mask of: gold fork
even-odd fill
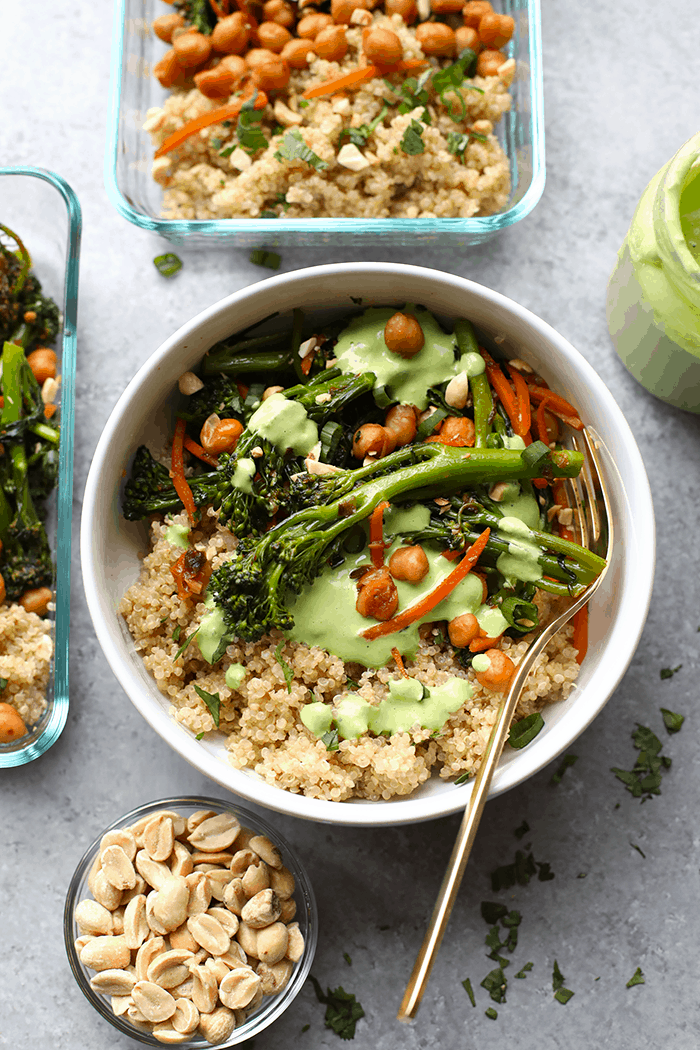
[[[600,439],[594,430],[587,428],[583,430],[586,458],[581,475],[572,486],[582,545],[594,549],[606,546],[605,567],[600,574],[573,603],[542,631],[531,645],[517,669],[507,693],[501,700],[493,726],[423,942],[415,963],[397,1016],[400,1021],[409,1021],[415,1016],[423,995],[453,907],[474,842],[495,770],[522,690],[535,661],[551,638],[580,609],[587,603],[604,578],[610,565],[614,534],[611,506],[599,455]],[[573,442],[580,450],[580,443],[574,438]],[[603,511],[601,516],[599,502]]]

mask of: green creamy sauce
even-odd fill
[[[185,549],[189,548],[189,527],[182,525],[173,523],[166,528],[165,535],[165,539],[171,544]]]
[[[680,200],[680,220],[682,232],[688,247],[695,260],[700,264],[700,170],[696,166],[694,176],[683,189]]]
[[[339,338],[335,348],[338,368],[347,373],[373,372],[377,378],[377,387],[386,387],[391,395],[403,403],[411,403],[424,410],[428,404],[426,391],[429,387],[443,383],[464,370],[464,359],[458,358],[455,337],[444,333],[431,313],[423,308],[407,305],[403,312],[415,316],[424,332],[425,345],[414,357],[407,359],[389,351],[384,341],[384,329],[388,320],[396,313],[396,309],[372,307],[350,322]],[[483,365],[480,355],[468,354],[469,358],[477,356]]]
[[[513,450],[524,450],[526,446],[522,437],[518,435],[514,435],[510,436],[506,435],[503,437],[504,447]]]
[[[205,602],[205,606],[212,610],[202,619],[196,636],[196,640],[202,656],[207,662],[212,663],[224,654],[218,652],[227,633],[222,610],[214,604],[213,598],[208,597]]]
[[[518,519],[531,529],[538,529],[540,524],[540,514],[537,500],[530,493],[521,493],[519,486],[517,484],[508,487],[499,505],[504,515]]]
[[[254,460],[247,458],[241,458],[236,464],[232,480],[233,486],[249,495],[253,495],[252,479],[256,472],[256,468]]]
[[[319,440],[317,426],[308,416],[303,406],[299,402],[287,400],[282,393],[278,393],[267,398],[253,414],[248,423],[248,430],[267,440],[282,452],[290,448],[298,455],[307,456]]]
[[[375,706],[356,696],[344,695],[333,708],[323,703],[308,703],[301,711],[301,720],[313,734],[320,736],[329,731],[334,720],[341,739],[355,739],[370,731],[378,735],[407,732],[417,725],[432,731],[440,730],[450,715],[460,709],[472,696],[472,688],[464,678],[453,677],[441,685],[429,689],[413,678],[391,679],[388,684],[389,696]]]
[[[509,551],[500,555],[497,561],[497,569],[508,579],[517,579],[528,582],[535,582],[541,578],[542,570],[539,563],[540,551],[534,542],[530,539],[531,531],[523,521],[516,517],[504,516],[499,523],[499,532],[509,539]]]
[[[230,689],[238,690],[245,679],[247,672],[245,667],[239,663],[232,663],[227,669],[225,673],[225,683]]]
[[[472,666],[475,672],[482,673],[488,670],[490,666],[490,658],[484,653],[477,653],[472,660]]]
[[[432,610],[403,630],[368,641],[361,633],[376,622],[360,615],[356,610],[357,586],[351,574],[354,569],[369,564],[367,549],[357,554],[348,555],[342,566],[326,570],[291,601],[290,609],[295,622],[289,636],[292,640],[325,649],[346,661],[358,662],[368,667],[383,667],[390,661],[392,648],[397,648],[402,656],[414,657],[419,647],[419,626],[425,622],[448,620],[467,612],[474,614],[488,637],[498,637],[509,625],[499,609],[482,604],[482,584],[480,578],[470,573]],[[541,573],[538,563],[536,577],[532,577],[532,554],[526,544],[530,531],[515,515],[515,510],[531,518],[537,511],[537,501],[531,496],[522,495],[510,506],[511,516],[504,519],[506,531],[511,521],[526,531],[513,536],[509,552],[500,557],[508,559],[509,576],[521,579],[540,579]],[[453,571],[455,564],[442,556],[441,551],[426,544],[424,548],[429,564],[428,575],[418,584],[396,581],[400,611],[419,601]],[[415,507],[405,510],[394,507],[386,513],[387,534],[425,527],[429,513],[426,507]],[[386,561],[394,550],[408,542],[397,538],[387,550]]]

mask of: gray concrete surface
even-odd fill
[[[602,714],[571,749],[580,757],[558,787],[550,786],[551,768],[489,805],[464,885],[422,1009],[414,1026],[400,1027],[394,1017],[457,826],[457,818],[384,831],[346,830],[273,817],[309,865],[320,902],[321,934],[313,972],[322,982],[355,992],[366,1011],[353,1044],[359,1050],[475,1049],[584,1050],[588,1048],[694,1050],[700,1043],[699,983],[700,781],[696,677],[700,614],[696,520],[700,508],[698,462],[700,421],[658,403],[630,379],[611,351],[604,319],[605,283],[636,202],[649,178],[697,128],[695,12],[693,0],[669,0],[661,10],[649,0],[578,4],[543,0],[548,182],[544,197],[531,216],[486,246],[458,254],[429,251],[420,261],[484,282],[527,306],[564,334],[596,367],[626,414],[648,467],[658,518],[658,564],[652,610],[634,662]],[[107,202],[102,180],[111,6],[79,0],[70,5],[39,0],[3,8],[1,162],[39,164],[63,173],[79,194],[84,212],[76,449],[71,713],[61,740],[39,762],[3,773],[0,812],[0,946],[3,962],[0,1044],[19,1050],[91,1050],[138,1045],[112,1031],[78,993],[63,953],[61,923],[64,889],[86,844],[104,825],[139,802],[178,792],[217,792],[158,739],[128,702],[108,668],[93,633],[82,593],[77,537],[82,491],[92,452],[108,413],[137,366],[185,319],[225,294],[267,276],[240,252],[181,251],[185,270],[170,284],[158,276],[150,260],[168,246],[122,221]],[[509,970],[508,1000],[494,1022],[483,1014],[490,1003],[479,982],[494,964],[486,958],[480,901],[496,898],[521,911],[520,942]],[[609,772],[612,765],[630,766],[635,756],[629,736],[637,720],[659,732],[673,764],[659,797],[640,805]],[[323,1026],[323,1011],[308,985],[282,1020],[255,1041],[256,1050],[339,1048],[337,1037]],[[488,874],[526,843],[557,876],[493,896]],[[377,246],[362,253],[285,250],[283,268],[354,258],[414,260],[409,253]],[[552,999],[551,975],[555,958],[575,996],[565,1007]],[[686,714],[684,730],[671,738],[662,731],[660,705]],[[637,965],[645,972],[645,985],[625,989]],[[469,976],[477,993],[473,1010],[460,982]],[[525,819],[532,830],[520,844],[512,832]],[[681,664],[672,680],[660,681],[660,667]],[[535,965],[524,981],[511,978],[528,959]]]

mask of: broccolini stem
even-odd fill
[[[475,447],[480,448],[486,447],[486,440],[492,429],[489,421],[493,408],[493,401],[490,386],[485,371],[479,375],[469,377],[469,383],[472,394],[475,431]],[[460,319],[455,322],[454,331],[459,349],[461,354],[474,353],[481,355],[473,327],[468,320]]]
[[[255,373],[288,373],[294,371],[290,353],[287,348],[286,350],[269,350],[256,353],[252,351],[247,351],[237,354],[231,352],[212,354],[206,356],[203,361],[202,372],[204,376],[223,374],[233,376]]]

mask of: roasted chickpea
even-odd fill
[[[242,56],[230,54],[231,55],[224,55],[221,60],[217,69],[222,68],[226,69],[233,73],[236,79],[236,84],[245,75],[248,69],[245,60]]]
[[[483,77],[496,76],[501,66],[507,61],[507,57],[500,51],[489,49],[485,49],[479,55],[477,61],[476,71],[478,75]]]
[[[462,0],[431,0],[431,9],[434,14],[442,14],[457,13],[461,11],[463,6]]]
[[[481,48],[481,44],[477,30],[471,27],[465,26],[461,26],[455,31],[455,35],[457,47],[457,51],[460,52],[468,48],[478,53]]]
[[[19,600],[19,604],[24,608],[26,612],[33,612],[40,616],[46,615],[48,611],[48,606],[53,597],[53,593],[47,586],[26,590]]]
[[[263,22],[258,29],[258,37],[261,47],[266,48],[278,54],[282,51],[284,47],[292,38],[290,32],[284,27],[274,22]]]
[[[245,60],[248,67],[253,70],[272,61],[275,61],[278,57],[276,54],[268,49],[260,48],[251,48],[245,55]]]
[[[352,449],[353,456],[358,459],[363,459],[368,456],[380,458],[386,455],[396,447],[393,435],[385,428],[378,424],[364,424],[354,433]]]
[[[340,24],[350,25],[353,12],[357,9],[368,10],[370,7],[368,0],[331,0],[331,14],[335,23]]]
[[[0,743],[11,743],[25,735],[27,731],[26,727],[22,719],[14,707],[6,703],[0,703]]]
[[[300,38],[314,40],[321,30],[334,24],[333,16],[323,13],[315,12],[306,16],[300,20],[297,26],[297,36]]]
[[[464,441],[467,447],[473,447],[475,439],[475,427],[473,421],[466,417],[447,417],[444,421],[439,435],[443,443],[447,443],[453,441]]]
[[[39,385],[43,385],[47,378],[55,378],[56,374],[57,355],[52,349],[44,347],[39,347],[27,356],[27,361],[31,370]]]
[[[200,442],[205,451],[213,455],[217,455],[223,452],[233,451],[244,428],[238,420],[232,419],[226,419],[222,420],[214,414],[209,417],[202,426],[200,433]]]
[[[326,27],[316,37],[314,42],[316,55],[329,61],[340,61],[346,55],[348,48],[348,44],[346,39],[344,26],[340,25]]]
[[[398,608],[398,592],[387,566],[376,569],[371,569],[363,575],[357,583],[358,595],[356,601],[356,609],[363,617],[372,618],[382,621],[390,619]]]
[[[392,576],[396,579],[412,583],[417,583],[424,579],[429,571],[429,565],[427,557],[421,545],[416,545],[399,548],[389,558],[389,570]]]
[[[416,355],[423,348],[425,340],[421,326],[414,316],[397,312],[388,321],[384,330],[384,340],[388,350],[406,358],[410,358]]]
[[[477,680],[482,687],[497,692],[503,692],[507,690],[515,669],[513,661],[499,649],[488,649],[484,655],[489,659],[489,668],[482,672],[477,672],[476,676]]]
[[[403,447],[414,439],[417,427],[415,410],[412,405],[404,404],[391,406],[386,415],[384,427],[394,435],[396,447]]]
[[[314,53],[315,45],[315,41],[306,39],[291,39],[285,46],[281,53],[281,57],[288,63],[291,68],[298,69],[306,68],[308,65],[308,54]]]
[[[174,40],[173,45],[179,64],[186,70],[194,69],[203,65],[209,59],[212,48],[211,39],[198,31],[192,30],[180,35]]]
[[[414,0],[385,0],[385,13],[390,16],[394,14],[399,14],[407,26],[415,22],[418,15],[417,5]]]
[[[464,613],[452,619],[448,624],[448,633],[451,644],[457,648],[466,648],[480,633],[480,628],[476,616],[470,613]]]
[[[172,87],[183,74],[183,69],[178,60],[177,55],[174,49],[170,49],[165,54],[153,67],[153,74],[159,82],[164,88]]]
[[[493,12],[493,8],[489,0],[469,0],[462,9],[463,24],[467,26],[478,29],[481,18],[485,15]]]
[[[242,12],[236,12],[233,14],[225,17],[218,21],[211,35],[211,44],[214,51],[219,53],[236,54],[242,54],[250,41],[251,33],[250,26]]]
[[[267,0],[263,7],[263,14],[266,21],[274,22],[288,29],[293,28],[295,21],[295,15],[292,6],[284,0]]]
[[[392,66],[399,62],[403,56],[403,47],[397,34],[390,30],[379,28],[371,28],[363,38],[363,48],[368,61],[373,64]]]
[[[256,67],[253,73],[253,79],[256,85],[267,92],[280,91],[284,90],[289,82],[290,76],[290,68],[287,62],[279,55],[275,55],[273,60]]]
[[[454,31],[447,24],[435,22],[426,22],[417,27],[415,34],[417,40],[424,54],[434,56],[453,56],[456,51],[456,40]]]
[[[213,69],[202,71],[194,75],[195,85],[204,96],[212,99],[229,97],[238,79],[235,73],[222,64]]]
[[[153,20],[152,27],[154,32],[157,37],[167,43],[171,43],[174,30],[183,27],[185,21],[182,15],[176,13],[172,13],[157,17]]]
[[[481,42],[488,48],[498,50],[504,47],[512,37],[515,26],[514,19],[509,16],[497,14],[493,12],[484,15],[479,22],[478,33]]]

